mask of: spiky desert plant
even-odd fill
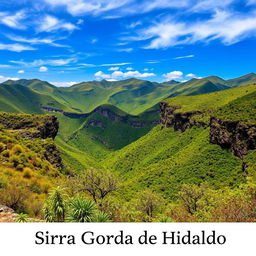
[[[69,210],[68,221],[73,222],[92,222],[94,218],[96,212],[95,205],[92,201],[84,199],[85,198],[79,197],[77,198],[71,199],[69,203]]]

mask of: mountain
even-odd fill
[[[83,189],[89,182],[96,182],[97,186],[103,185],[103,189],[118,181],[118,189],[112,190],[106,198],[97,199],[94,204],[114,221],[166,221],[167,217],[174,221],[219,221],[228,219],[232,221],[248,221],[256,219],[255,213],[250,212],[254,190],[256,161],[256,87],[253,73],[242,79],[238,78],[230,82],[214,76],[201,79],[193,79],[183,83],[172,82],[163,84],[135,79],[130,79],[116,82],[100,81],[81,83],[68,88],[58,88],[41,80],[8,81],[0,85],[0,110],[13,113],[0,113],[0,203],[33,217],[40,216],[43,204],[50,189],[58,185],[64,188],[69,201],[81,196],[94,200],[91,194]],[[22,205],[11,205],[9,199],[13,195],[22,195]],[[153,202],[157,207],[150,215],[144,208],[146,202]],[[194,208],[189,208],[187,204],[199,195],[200,199]],[[237,217],[240,210],[242,218]],[[34,113],[29,115],[17,113]]]
[[[253,84],[251,83],[256,83],[256,74],[254,73],[250,73],[246,75],[238,78],[227,80],[227,84],[228,82],[229,86],[234,87],[238,87],[246,85],[250,83]]]
[[[71,109],[75,112],[91,112],[100,105],[109,104],[113,105],[130,114],[136,115],[143,112],[156,104],[162,100],[169,97],[175,97],[181,95],[194,95],[206,93],[228,89],[236,85],[236,86],[248,84],[253,80],[252,75],[246,75],[247,79],[238,78],[237,80],[232,81],[230,80],[226,81],[216,76],[212,76],[200,79],[192,79],[186,82],[180,83],[176,81],[172,80],[168,82],[159,83],[136,79],[130,79],[119,81],[105,81],[107,80],[86,82],[80,83],[67,88],[56,87],[47,82],[34,79],[30,80],[8,81],[2,84],[9,85],[19,84],[34,91],[35,92],[49,96],[58,103],[64,105],[66,109]]]
[[[0,109],[1,111],[21,113],[43,113],[41,106],[50,106],[62,109],[66,109],[66,107],[54,99],[50,95],[42,94],[22,85],[13,82],[9,84],[5,83],[0,85]]]
[[[122,194],[132,198],[137,190],[148,188],[163,194],[168,198],[175,199],[182,183],[191,184],[199,184],[206,183],[215,188],[238,186],[244,182],[244,175],[250,176],[255,174],[256,150],[256,86],[252,85],[233,89],[196,96],[185,96],[167,99],[161,103],[161,119],[160,124],[144,136],[106,158],[103,162],[106,167],[117,171],[125,178],[125,185]]]

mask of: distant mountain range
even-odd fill
[[[96,108],[104,104],[111,104],[130,114],[136,115],[143,112],[158,103],[162,100],[171,97],[201,94],[223,90],[235,87],[238,87],[253,83],[256,83],[256,76],[253,72],[249,74],[238,78],[228,80],[224,80],[216,76],[212,76],[200,79],[194,78],[186,82],[180,83],[173,80],[168,82],[160,83],[136,79],[130,79],[110,82],[105,80],[80,83],[67,88],[57,87],[47,82],[36,79],[29,80],[23,79],[17,81],[9,80],[0,85],[0,108],[4,111],[32,113],[42,113],[41,106],[55,108],[70,112],[85,113],[93,111]]]

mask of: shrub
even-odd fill
[[[0,153],[4,151],[6,149],[6,145],[4,143],[0,143]]]
[[[31,169],[27,167],[25,169],[24,167],[23,177],[29,179],[33,176],[33,173]]]
[[[19,165],[20,161],[18,156],[15,155],[10,157],[10,160],[15,168],[16,167]]]
[[[18,144],[17,144],[13,146],[12,151],[14,154],[18,155],[22,153],[23,151],[24,153],[24,150],[22,146]]]
[[[24,165],[22,164],[18,164],[16,168],[17,170],[22,172],[24,167]]]
[[[3,151],[2,154],[4,157],[9,158],[10,156],[10,150],[7,149]]]

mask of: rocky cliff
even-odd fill
[[[18,134],[20,136],[25,140],[29,140],[42,139],[41,143],[43,147],[43,152],[45,159],[58,168],[62,167],[62,161],[59,150],[56,146],[53,141],[44,139],[54,139],[58,132],[59,127],[59,123],[56,116],[48,115],[38,115],[20,114],[4,113],[0,113],[0,125],[2,129],[6,130],[10,133]]]
[[[182,113],[182,112],[175,113],[176,110],[181,108],[177,106],[170,106],[169,104],[162,102],[164,103],[160,103],[160,124],[165,127],[172,127],[177,131],[183,132],[190,128],[194,126],[200,127],[203,126],[208,126],[205,123],[197,121],[192,118],[194,116],[203,113],[199,111],[187,112]]]
[[[27,138],[27,139],[38,138],[47,139],[45,138],[50,138],[54,139],[58,133],[59,125],[58,121],[56,117],[51,115],[37,115],[21,114],[1,113],[0,116],[0,123],[3,127],[5,129],[17,131],[21,136]]]
[[[211,143],[220,145],[223,148],[230,149],[233,153],[235,155],[242,159],[248,152],[250,150],[256,149],[256,126],[254,125],[244,124],[238,121],[225,121],[215,117],[211,117],[210,122],[210,141]]]
[[[172,106],[164,102],[160,104],[160,124],[164,127],[173,127],[177,131],[183,132],[190,128],[194,126],[201,127],[210,127],[210,132],[209,137],[210,143],[219,145],[223,148],[230,150],[233,154],[241,159],[247,154],[249,150],[256,149],[256,125],[245,124],[239,121],[226,121],[221,119],[214,116],[210,117],[210,121],[209,124],[197,121],[192,117],[196,115],[203,113],[199,111],[187,112],[180,112],[176,113],[175,111],[181,108],[176,106]]]

